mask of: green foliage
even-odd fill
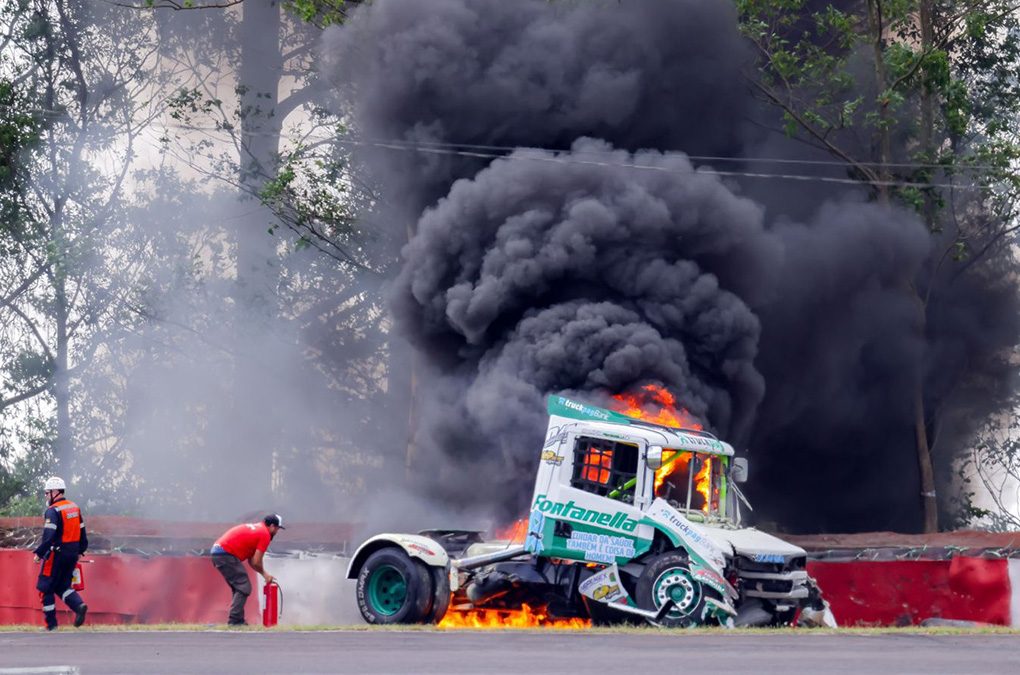
[[[50,475],[53,465],[53,459],[51,450],[53,437],[55,430],[51,422],[44,419],[34,418],[28,424],[28,452],[24,454],[16,452],[9,436],[0,432],[0,496],[0,517],[32,516],[41,514],[44,508],[40,487],[46,476]]]
[[[0,189],[3,211],[0,215],[0,468],[6,488],[0,498],[5,505],[15,498],[33,501],[36,491],[24,488],[53,464],[55,452],[63,471],[71,471],[79,458],[86,461],[76,441],[99,414],[100,404],[82,392],[81,379],[92,365],[96,351],[105,347],[95,337],[100,328],[110,325],[142,260],[138,244],[126,231],[129,167],[145,122],[162,102],[152,94],[162,85],[153,46],[150,13],[113,9],[108,5],[58,0],[7,3],[0,15],[0,83],[0,152],[7,167]]]
[[[25,92],[19,90],[12,81],[0,75],[0,232],[7,230],[11,232],[19,221],[23,205],[25,163],[27,153],[38,144],[41,123],[33,102]]]
[[[927,183],[941,176],[998,184],[998,192],[989,195],[992,211],[1008,220],[1016,200],[1018,180],[1010,167],[1020,140],[1020,83],[1015,75],[1020,64],[1020,17],[1007,0],[946,1],[898,0],[880,3],[870,0],[854,5],[830,3],[819,9],[805,0],[737,0],[742,32],[755,46],[760,57],[752,79],[766,100],[782,109],[783,132],[832,153],[848,162],[849,175],[873,185],[876,195],[887,191],[879,185],[886,182]],[[896,198],[927,215],[933,230],[939,230],[932,207],[945,202],[927,188],[893,190]],[[921,30],[924,16],[930,16],[929,32]],[[934,113],[926,118],[921,110],[928,105]],[[981,175],[968,169],[982,165]],[[910,168],[909,164],[938,164]]]
[[[45,511],[44,499],[40,496],[27,496],[18,494],[12,497],[4,506],[0,506],[0,517],[19,517],[36,516]]]
[[[287,0],[284,4],[285,9],[300,20],[323,28],[328,26],[341,24],[346,20],[349,6],[357,3],[344,0]]]
[[[341,154],[314,152],[299,144],[284,158],[275,176],[265,182],[259,196],[263,203],[273,210],[287,226],[299,233],[295,246],[299,250],[313,244],[311,238],[319,236],[331,242],[349,243],[367,234],[357,229],[354,211],[355,202],[352,198],[347,176],[347,158]],[[269,233],[275,233],[275,228],[271,228]]]

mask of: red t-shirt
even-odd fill
[[[250,523],[235,526],[222,535],[215,543],[229,553],[243,561],[250,559],[256,551],[265,552],[270,544],[271,538],[268,528],[264,523]]]

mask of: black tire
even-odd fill
[[[430,567],[434,591],[433,594],[432,606],[430,610],[423,619],[422,623],[429,624],[439,624],[445,616],[450,606],[451,600],[451,594],[448,574],[446,568],[434,567]]]
[[[677,606],[669,611],[661,622],[648,621],[659,625],[669,627],[692,627],[704,624],[703,618],[707,597],[717,597],[715,591],[705,586],[691,576],[688,558],[680,553],[668,552],[657,555],[650,559],[638,579],[635,590],[635,600],[642,609],[658,611],[668,597],[673,599]]]
[[[588,614],[593,626],[610,626],[634,623],[632,616],[620,611],[612,609],[603,603],[582,596],[583,603],[588,611]]]
[[[420,622],[431,610],[433,598],[433,580],[427,566],[409,557],[401,548],[388,547],[377,551],[370,555],[362,567],[358,577],[356,592],[359,610],[367,623],[374,624],[411,624]]]

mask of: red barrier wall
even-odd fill
[[[958,557],[945,561],[898,561],[808,562],[808,571],[818,582],[840,626],[865,625],[911,625],[932,617],[1009,625],[1011,591],[1006,559]],[[97,624],[178,622],[187,623],[225,623],[231,592],[206,557],[191,556],[146,558],[128,555],[89,555],[85,558],[95,562],[84,565],[86,589],[83,594],[89,606],[89,622]],[[26,623],[42,625],[39,597],[35,587],[38,570],[30,552],[0,548],[0,624]],[[253,592],[246,609],[249,623],[258,623],[258,601]],[[70,613],[62,611],[61,623],[70,622]]]
[[[232,592],[206,556],[146,558],[128,555],[87,555],[84,559],[95,561],[83,565],[86,588],[82,594],[89,607],[88,623],[103,624],[182,622],[187,623],[225,623]],[[42,625],[41,602],[35,586],[40,567],[32,562],[32,552],[0,549],[0,624],[28,623]],[[246,608],[249,623],[258,623],[258,601],[254,593],[249,598]],[[72,616],[58,598],[58,620],[62,623],[70,623]]]
[[[950,560],[808,562],[808,572],[817,581],[840,626],[869,625],[914,625],[927,618],[940,618],[974,621],[1010,626],[1010,587],[1006,559],[957,557]]]

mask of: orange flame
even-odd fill
[[[586,480],[603,484],[608,482],[611,475],[612,460],[613,452],[611,449],[592,446],[587,449],[582,470],[582,477]]]
[[[710,493],[711,478],[712,458],[707,458],[702,468],[694,478],[694,486],[696,491],[704,497],[704,501],[701,510],[708,514],[711,502]]]
[[[537,627],[568,630],[589,628],[591,624],[590,620],[577,618],[551,618],[544,607],[534,608],[525,603],[520,610],[486,609],[476,609],[460,610],[452,608],[438,625],[439,629],[481,629],[504,628],[533,628]]]
[[[507,541],[511,543],[524,543],[527,533],[528,521],[526,518],[522,518],[507,526],[501,529],[497,529],[493,534],[493,539],[497,541]]]
[[[635,394],[617,394],[612,397],[619,404],[613,406],[614,410],[629,416],[669,427],[700,430],[704,427],[685,409],[677,406],[675,396],[668,390],[656,384],[646,384]]]
[[[703,426],[685,409],[677,406],[675,396],[667,389],[655,384],[646,384],[635,394],[617,394],[612,397],[619,404],[612,407],[617,411],[632,417],[674,428],[701,430]],[[694,479],[695,490],[704,497],[703,512],[709,511],[712,459],[708,458]],[[655,473],[654,489],[657,492],[667,477],[679,469],[689,466],[691,455],[687,454],[670,464],[666,463],[675,453],[664,453],[663,461],[665,466]]]

